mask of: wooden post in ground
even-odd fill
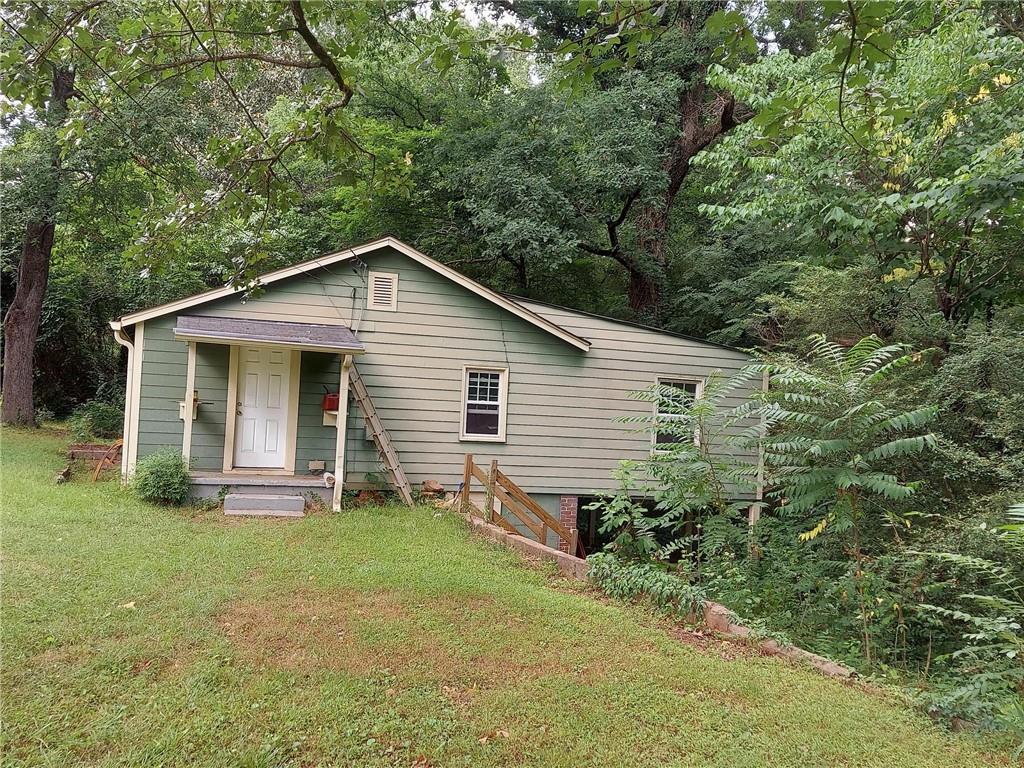
[[[461,509],[462,514],[469,516],[471,508],[469,497],[471,479],[472,475],[473,459],[472,454],[468,453],[465,455],[464,468],[464,473],[462,490]]]
[[[495,486],[497,475],[497,460],[493,459],[490,466],[486,491],[484,511],[485,519],[489,522],[494,523],[494,510]]]
[[[577,556],[578,546],[578,530],[575,528],[570,528],[570,538],[568,544],[568,555]]]

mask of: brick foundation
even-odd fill
[[[577,528],[578,496],[561,496],[559,506],[559,518],[561,523],[568,529],[572,529]],[[568,552],[569,542],[559,539],[559,549],[563,552]]]

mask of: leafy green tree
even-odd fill
[[[605,92],[632,125],[634,112],[643,108],[647,120],[664,135],[644,174],[652,183],[622,185],[610,213],[600,204],[588,239],[582,241],[589,253],[613,260],[626,270],[628,303],[632,314],[656,318],[660,312],[671,255],[668,247],[675,201],[688,177],[693,157],[742,120],[730,93],[711,87],[706,77],[721,38],[718,32],[707,29],[704,23],[727,4],[715,1],[695,3],[635,2],[580,2],[577,8],[578,20],[571,20],[564,6],[542,7],[535,3],[497,5],[518,14],[538,32],[534,48],[553,65],[549,77],[557,89],[570,95],[573,100],[593,100]],[[647,104],[628,99],[628,91],[638,83],[673,93],[670,104],[659,98]],[[613,165],[630,165],[636,145],[628,139],[620,143],[624,156],[620,161],[610,152],[603,159]],[[601,123],[576,123],[590,134],[613,133],[617,120]]]
[[[801,60],[780,52],[730,73],[719,69],[713,81],[756,109],[757,116],[700,157],[719,177],[712,187],[731,191],[731,200],[705,208],[721,227],[756,222],[781,228],[812,257],[832,267],[869,267],[898,313],[904,301],[914,301],[920,284],[929,287],[932,309],[950,327],[961,327],[980,314],[995,312],[1019,300],[1024,283],[1021,262],[1013,256],[1024,241],[1019,187],[1024,177],[1024,151],[1019,120],[1024,104],[1017,84],[1024,75],[1024,43],[1017,37],[999,34],[977,7],[966,2],[937,17],[885,12],[881,3],[858,8],[858,31]],[[944,345],[950,331],[935,340]]]
[[[907,387],[915,401],[935,403],[940,410],[935,429],[938,440],[936,450],[920,458],[920,471],[934,480],[921,492],[928,497],[926,505],[968,521],[973,515],[987,517],[987,509],[1000,504],[999,493],[1024,491],[1024,337],[1013,322],[1006,326],[998,324],[989,329],[974,330],[955,339],[936,374]]]
[[[406,159],[378,157],[357,136],[360,126],[348,106],[360,87],[357,60],[383,29],[402,35],[394,26],[412,13],[405,5],[285,2],[268,4],[169,2],[132,3],[102,0],[70,4],[34,2],[4,10],[4,50],[0,59],[5,111],[18,113],[17,119],[36,124],[45,140],[47,158],[29,187],[36,192],[34,214],[27,217],[15,293],[5,315],[4,421],[33,422],[33,359],[52,255],[56,222],[62,212],[62,191],[67,187],[66,158],[100,121],[117,128],[141,167],[181,193],[167,197],[162,212],[150,211],[137,250],[172,252],[214,214],[246,231],[247,244],[232,273],[240,281],[253,279],[267,250],[263,236],[272,214],[295,205],[305,195],[289,165],[298,155],[334,164],[334,171],[401,179],[409,173]],[[164,125],[151,104],[169,86],[188,99],[193,107],[219,101],[229,103],[234,116],[198,142]],[[149,154],[139,136],[139,124],[157,129],[202,174],[177,175]],[[288,93],[292,107],[275,118],[271,107],[276,94]],[[438,22],[457,30],[459,21],[438,9]],[[133,124],[122,119],[128,106],[136,112]]]
[[[714,555],[737,541],[737,522],[746,519],[750,510],[761,506],[754,498],[760,470],[757,451],[762,425],[753,400],[742,400],[737,392],[750,385],[755,372],[747,370],[729,378],[717,374],[710,376],[696,397],[670,384],[660,384],[636,394],[637,399],[654,404],[653,415],[623,418],[626,423],[638,424],[642,430],[657,435],[656,450],[643,466],[656,483],[656,499],[662,527],[676,537],[662,549],[662,556],[699,547],[703,555]]]
[[[33,367],[35,347],[47,286],[62,180],[62,159],[57,134],[68,122],[69,106],[76,93],[76,70],[67,61],[60,61],[43,68],[37,88],[40,113],[38,137],[42,146],[40,154],[48,159],[38,164],[31,188],[32,211],[25,221],[15,294],[4,315],[3,398],[3,420],[8,423],[33,424],[35,417],[33,398]]]
[[[515,291],[531,295],[535,279],[545,280],[560,267],[586,254],[627,267],[642,258],[625,218],[644,191],[661,186],[663,176],[657,161],[670,130],[653,118],[674,106],[674,89],[637,72],[606,89],[589,91],[568,105],[549,85],[526,89],[493,99],[484,125],[455,130],[439,140],[438,154],[442,156],[442,183],[461,216],[466,234],[477,242],[477,257],[505,264],[513,273]]]

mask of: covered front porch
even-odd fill
[[[207,316],[178,316],[173,329],[174,339],[188,345],[184,393],[178,407],[182,428],[182,454],[191,466],[195,496],[247,495],[251,498],[316,495],[339,510],[343,493],[350,376],[354,357],[366,351],[351,329],[345,326]]]

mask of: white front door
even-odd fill
[[[290,370],[291,355],[289,351],[257,347],[241,347],[239,351],[238,400],[235,423],[234,464],[235,468],[284,468],[288,430]]]

